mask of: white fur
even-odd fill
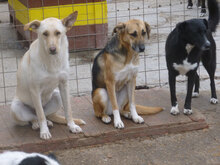
[[[102,117],[102,121],[107,124],[111,122],[111,118],[110,117],[106,115],[107,116]]]
[[[43,139],[47,139],[52,138],[47,125],[46,116],[55,113],[63,106],[67,123],[71,132],[77,133],[82,131],[80,127],[75,124],[72,117],[72,112],[69,97],[68,79],[69,75],[69,63],[68,42],[66,34],[67,29],[59,19],[53,18],[48,18],[40,22],[40,27],[36,30],[38,34],[38,38],[30,45],[30,49],[27,51],[22,59],[17,72],[17,78],[18,82],[17,84],[16,95],[12,103],[11,108],[12,115],[15,120],[16,124],[24,124],[36,120],[39,122],[40,132],[40,137]],[[56,46],[56,54],[52,55],[49,51],[52,46]],[[47,40],[43,34],[47,30],[50,35]],[[61,34],[58,36],[53,36],[57,30]],[[58,86],[60,93],[55,90]],[[32,112],[35,110],[36,114]]]
[[[195,97],[199,97],[199,93],[197,92],[193,92],[192,95],[192,97],[197,98]]]
[[[210,101],[211,104],[217,104],[218,103],[218,99],[214,98],[211,98]]]
[[[180,73],[178,74],[184,75],[191,70],[193,70],[197,67],[197,63],[192,64],[187,61],[187,60],[186,58],[183,62],[183,64],[178,64],[174,63],[173,65],[174,69],[178,71]]]
[[[190,109],[184,109],[183,113],[186,115],[190,115],[194,112]]]
[[[120,129],[124,128],[124,124],[121,119],[120,115],[119,110],[113,110],[114,122],[114,124],[115,128],[119,128]]]
[[[128,80],[133,79],[131,78],[135,75],[137,75],[138,71],[138,65],[134,65],[131,63],[129,64],[128,64],[121,70],[117,72],[116,71],[115,80],[118,81],[122,81],[126,79]]]
[[[177,105],[171,108],[170,113],[174,115],[178,115],[180,113],[178,107],[178,103]]]
[[[9,151],[5,152],[1,154],[0,155],[0,164],[3,165],[17,165],[21,162],[26,158],[38,156],[43,158],[48,161],[47,165],[58,165],[60,164],[56,161],[48,157],[48,156],[37,153],[29,153],[14,151],[12,152]]]
[[[189,44],[187,44],[185,48],[188,54],[192,51],[191,50],[196,46]]]

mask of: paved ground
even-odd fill
[[[39,137],[39,131],[33,131],[30,126],[20,127],[15,125],[12,121],[9,114],[9,106],[0,106],[0,125],[3,125],[0,129],[0,150],[13,149],[31,152],[46,152],[52,150],[56,150],[67,149],[84,146],[88,146],[110,142],[114,142],[126,138],[131,138],[158,135],[163,135],[169,133],[176,133],[207,128],[208,126],[203,115],[199,111],[195,109],[194,114],[190,116],[186,116],[182,114],[177,116],[173,116],[169,114],[169,103],[168,92],[159,88],[148,90],[142,90],[136,91],[136,95],[137,103],[150,106],[161,106],[165,108],[164,111],[155,115],[143,116],[145,123],[143,124],[136,124],[130,120],[122,118],[125,125],[125,129],[119,130],[114,128],[113,123],[109,124],[104,124],[97,118],[94,115],[92,104],[90,96],[75,97],[71,99],[73,114],[74,117],[81,118],[88,124],[82,126],[83,132],[82,134],[70,134],[67,127],[63,125],[55,125],[53,129],[51,129],[52,139],[48,141],[41,140]],[[183,106],[183,98],[180,94],[179,105]]]
[[[178,134],[168,134],[160,137],[156,136],[149,138],[140,138],[129,140],[127,139],[104,145],[99,145],[91,147],[84,147],[61,151],[55,152],[58,158],[63,165],[88,165],[86,164],[93,165],[120,165],[124,164],[129,165],[200,165],[220,165],[220,110],[219,105],[214,106],[209,104],[207,99],[209,98],[209,92],[202,92],[201,97],[193,100],[193,107],[198,108],[201,113],[205,116],[208,123],[210,127],[207,129]]]

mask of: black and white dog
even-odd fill
[[[172,107],[170,113],[174,115],[180,114],[179,113],[178,105],[176,95],[176,76],[180,75],[186,75],[188,78],[187,93],[185,101],[184,110],[184,114],[188,115],[192,114],[191,106],[191,102],[193,87],[195,83],[195,87],[193,96],[198,96],[199,92],[199,77],[196,71],[199,65],[200,59],[202,62],[209,75],[211,83],[211,98],[210,103],[214,104],[218,103],[218,98],[217,100],[214,78],[216,67],[216,45],[211,32],[214,32],[219,21],[219,14],[218,3],[214,0],[208,0],[209,17],[208,21],[205,19],[193,19],[182,22],[177,24],[175,28],[169,35],[167,39],[165,48],[166,52],[166,58],[169,77],[169,84],[170,88],[171,100]]]
[[[56,159],[56,157],[52,154],[48,155],[48,156],[37,153],[28,153],[16,151],[8,151],[1,154],[0,155],[0,164],[3,165],[60,165]]]
[[[206,14],[206,7],[205,0],[198,0],[197,6],[199,7],[197,8],[201,8],[200,14],[199,15],[200,17],[204,17]],[[188,4],[187,7],[188,9],[192,9],[193,5],[193,4],[192,0],[188,0]]]

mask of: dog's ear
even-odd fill
[[[180,22],[182,23],[178,23],[176,26],[176,27],[179,33],[180,32],[184,32],[185,28],[186,28],[187,22]]]
[[[35,20],[29,23],[24,26],[24,31],[29,30],[30,27],[32,30],[32,31],[36,32],[39,27],[41,23],[39,20]]]
[[[62,19],[62,22],[65,27],[66,27],[67,31],[70,30],[77,19],[78,13],[78,11],[75,11],[75,12],[66,17],[67,18]]]
[[[203,23],[204,23],[207,29],[208,29],[208,21],[205,19],[203,19]]]
[[[114,29],[113,30],[112,35],[114,35],[116,33],[124,31],[125,27],[125,24],[123,23],[118,23]]]
[[[144,22],[145,24],[147,35],[149,40],[150,37],[150,34],[151,30],[150,25],[146,22]]]

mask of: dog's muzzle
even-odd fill
[[[144,52],[145,50],[145,45],[143,44],[140,44],[136,45],[132,45],[133,50],[137,52]]]
[[[209,41],[207,40],[205,44],[204,44],[202,48],[203,50],[207,50],[210,49],[210,45],[211,45]]]

